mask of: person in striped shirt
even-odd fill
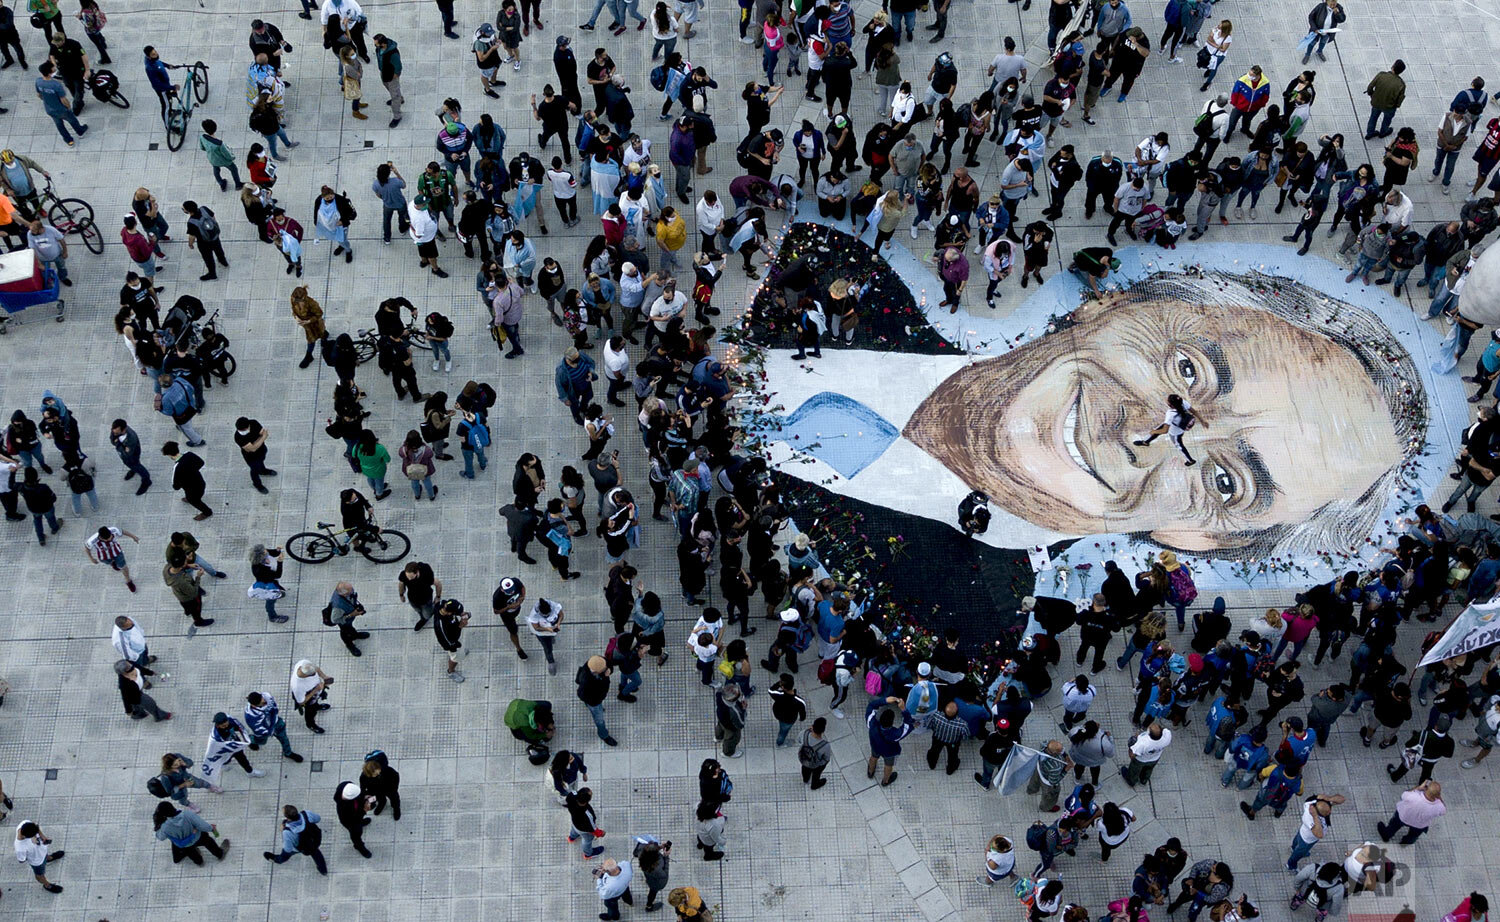
[[[116,571],[122,573],[129,591],[136,592],[137,588],[131,576],[120,539],[126,537],[139,544],[139,538],[130,532],[111,526],[104,526],[85,541],[86,555],[93,564],[109,564]]]

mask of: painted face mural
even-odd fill
[[[1066,535],[1130,533],[1189,552],[1223,556],[1330,545],[1345,547],[1364,540],[1396,486],[1403,461],[1422,446],[1426,414],[1420,380],[1406,351],[1373,316],[1293,284],[1271,294],[1230,280],[1159,276],[1074,311],[1071,324],[1001,356],[973,363],[947,378],[921,404],[903,428],[905,437],[1013,515]],[[1132,442],[1162,422],[1169,393],[1186,397],[1199,421],[1186,437],[1198,463],[1190,467],[1166,438],[1142,448]]]

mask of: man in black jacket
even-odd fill
[[[281,68],[281,55],[292,51],[292,45],[285,41],[283,35],[277,27],[260,19],[254,19],[251,24],[251,32],[248,39],[252,60],[261,54],[265,54],[269,65],[279,72]],[[282,83],[286,86],[291,86],[290,82],[283,79]]]
[[[607,745],[613,747],[618,745],[618,741],[610,734],[605,722],[603,702],[608,696],[611,683],[610,676],[612,671],[602,656],[590,656],[584,665],[580,666],[575,677],[578,698],[588,709],[594,721],[599,738]]]
[[[458,683],[465,681],[465,676],[457,670],[459,659],[464,653],[460,639],[464,628],[468,624],[470,616],[459,601],[454,599],[446,599],[439,604],[434,621],[434,633],[441,648],[448,654],[448,674],[453,682]]]
[[[172,488],[183,491],[183,501],[199,510],[199,514],[194,517],[195,522],[205,520],[213,514],[213,510],[202,501],[206,488],[206,483],[201,473],[204,461],[192,451],[182,452],[176,441],[168,441],[162,445],[162,454],[173,461]]]
[[[55,535],[63,525],[55,515],[56,494],[48,485],[40,481],[37,469],[33,467],[26,467],[20,493],[33,520],[39,544],[45,546],[47,542],[42,524],[44,517]]]
[[[346,781],[339,784],[335,792],[336,811],[340,823],[348,832],[355,850],[367,859],[374,857],[362,840],[363,827],[371,821],[365,814],[373,805],[374,797],[362,795],[359,785],[355,782]]]
[[[1105,595],[1101,592],[1093,595],[1091,605],[1077,614],[1076,618],[1080,631],[1080,642],[1076,657],[1076,664],[1082,667],[1089,649],[1094,650],[1091,671],[1095,675],[1105,668],[1105,651],[1119,622],[1117,615],[1111,611]]]
[[[1102,197],[1104,202],[1103,208],[1106,214],[1114,215],[1113,202],[1114,195],[1119,186],[1123,172],[1123,163],[1113,156],[1111,150],[1104,150],[1101,155],[1092,159],[1085,172],[1086,196],[1084,215],[1086,219],[1092,218],[1095,211],[1097,200]]]

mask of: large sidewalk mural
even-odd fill
[[[742,328],[728,337],[755,366],[752,423],[775,470],[836,508],[841,501],[878,518],[891,535],[861,527],[855,559],[885,557],[868,550],[911,543],[899,532],[940,523],[950,536],[919,528],[951,556],[977,541],[985,545],[966,569],[982,574],[998,554],[1008,562],[983,595],[1002,606],[1015,594],[1083,595],[1097,588],[1107,558],[1133,573],[1165,549],[1192,566],[1201,590],[1302,586],[1369,563],[1402,532],[1415,504],[1447,496],[1449,464],[1469,411],[1456,373],[1437,377],[1429,370],[1443,334],[1381,288],[1344,284],[1342,268],[1277,246],[1221,245],[1123,250],[1106,298],[1086,302],[1079,281],[1055,265],[1047,282],[1029,293],[1006,281],[1003,297],[1025,301],[1004,318],[927,311],[927,289],[939,285],[919,259],[898,248],[879,259],[861,242],[812,220],[792,225],[784,238],[782,258],[812,260],[823,284],[839,276],[870,284],[855,341],[849,348],[824,347],[822,359],[793,360],[787,311],[774,301],[775,279],[768,279]],[[1193,467],[1165,437],[1143,447],[1133,443],[1161,422],[1170,393],[1188,398],[1201,422],[1184,436]],[[988,493],[994,515],[988,532],[971,540],[958,533],[956,507],[972,488]]]

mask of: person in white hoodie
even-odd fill
[[[718,235],[723,231],[725,211],[722,203],[713,190],[706,190],[695,207],[697,223],[701,236],[702,250],[707,253],[718,252],[715,242]]]

